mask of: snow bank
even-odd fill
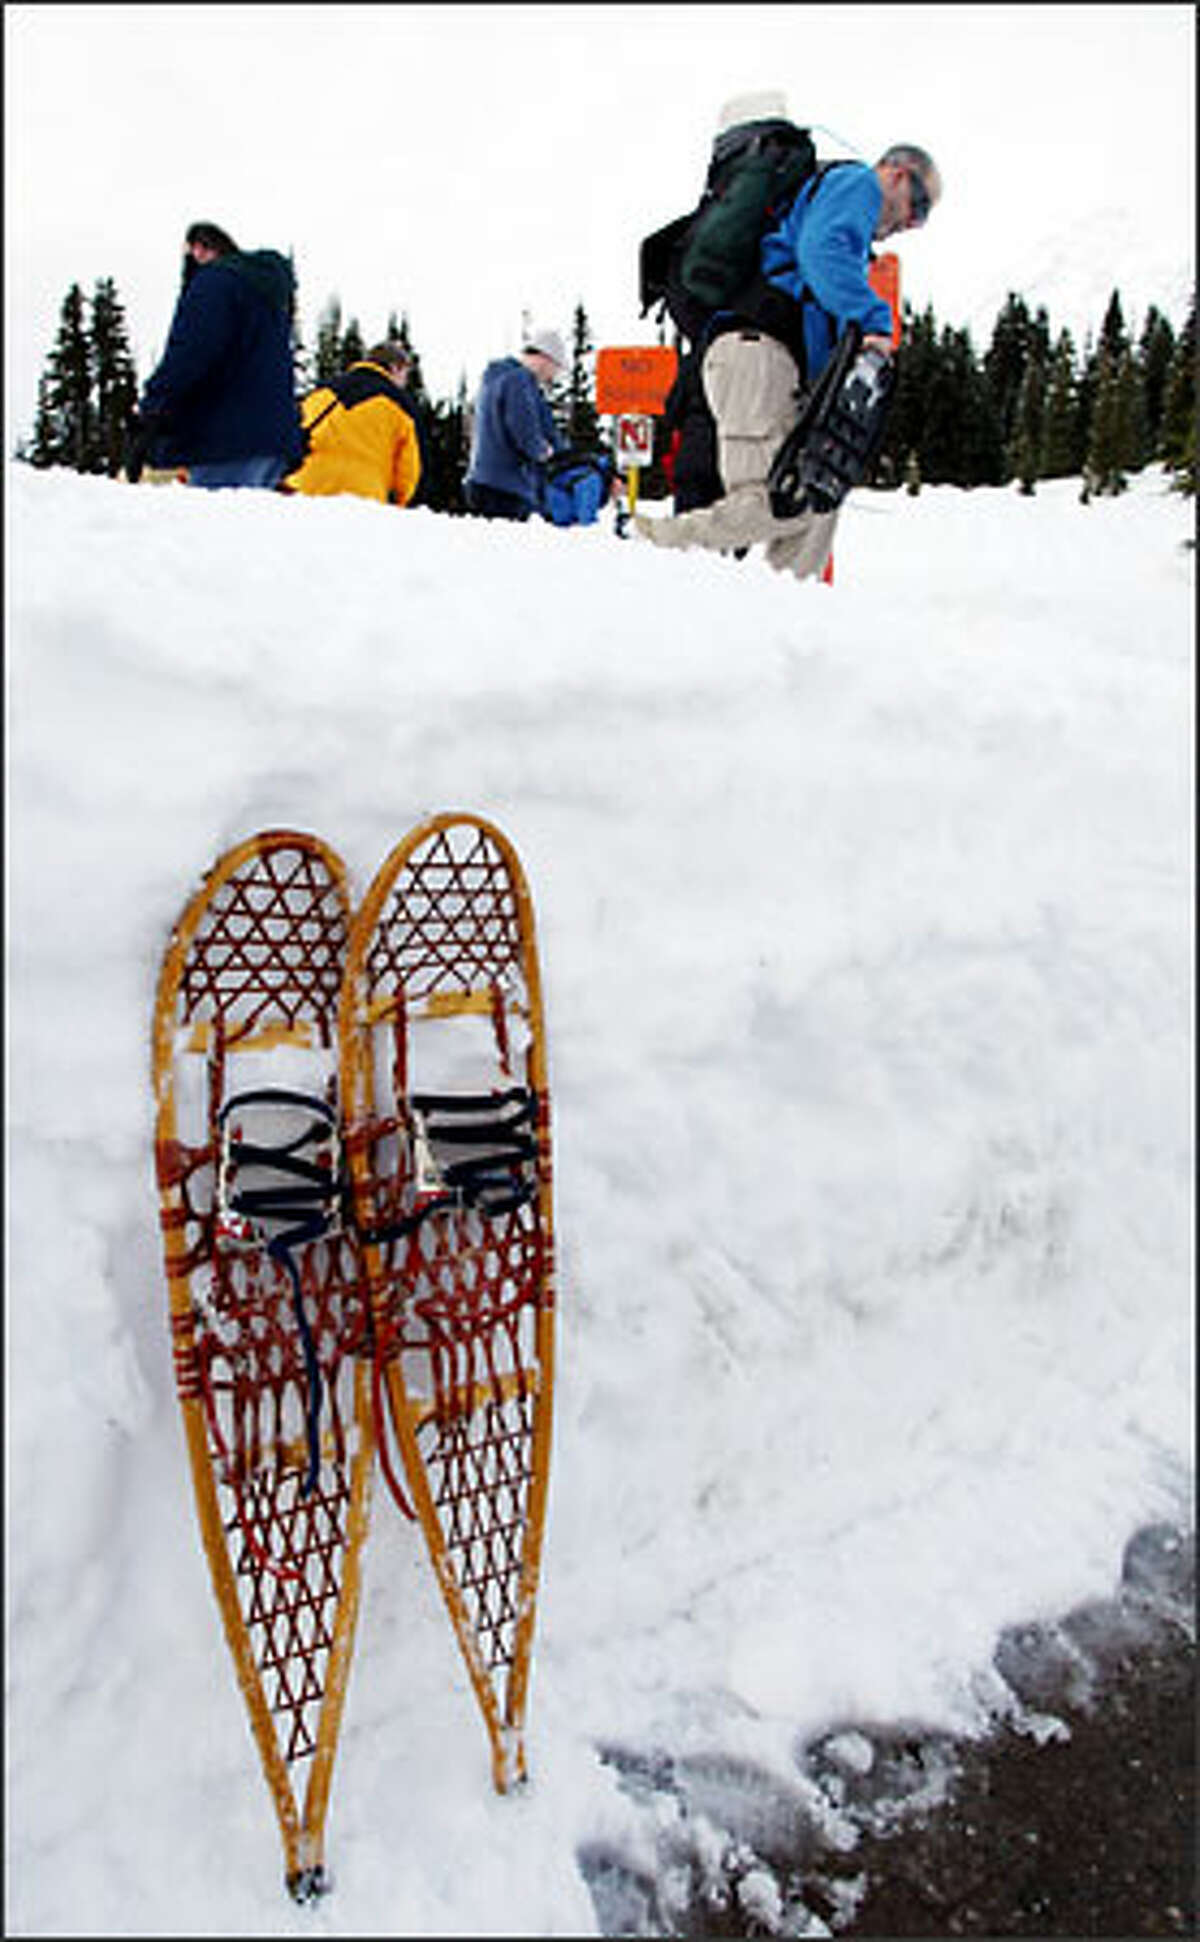
[[[1189,1515],[1193,691],[1191,511],[1150,471],[1123,500],[1079,506],[1077,488],[856,497],[842,522],[834,590],[782,580],[759,564],[617,543],[610,529],[504,528],[363,504],[123,485],[8,467],[8,1925],[19,1934],[580,1934],[596,1927],[577,1852],[607,1841],[635,1856],[646,1829],[598,1747],[752,1762],[786,1788],[799,1741],[831,1724],[898,1716],[971,1731],[994,1696],[997,1631],[1107,1589],[1136,1522]],[[313,1911],[283,1898],[276,1831],[206,1582],[172,1383],[151,1160],[148,1026],[167,931],[206,866],[232,841],[271,824],[314,830],[345,857],[359,893],[396,840],[427,812],[458,806],[493,818],[518,846],[538,907],[550,1033],[561,1289],[560,1384],[525,1796],[496,1800],[467,1683],[417,1541],[380,1496],[327,1835],[336,1891]],[[755,1877],[745,1891],[761,1913],[775,1891]]]

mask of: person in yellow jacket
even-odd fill
[[[402,345],[384,341],[334,379],[307,394],[301,402],[301,420],[308,439],[307,457],[284,481],[285,491],[321,496],[350,493],[401,506],[410,504],[421,476],[420,444],[414,417],[405,404],[402,388],[411,360]]]

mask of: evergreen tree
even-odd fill
[[[928,306],[919,318],[906,303],[903,308],[901,342],[896,354],[895,388],[881,453],[888,460],[891,476],[898,476],[905,470],[910,454],[921,455],[930,393],[935,380],[937,357],[937,328],[933,308]]]
[[[365,346],[358,320],[351,316],[342,335],[340,347],[341,359],[341,369],[345,371],[352,363],[363,360],[365,352]]]
[[[1002,449],[1006,454],[1011,447],[1015,422],[1017,401],[1030,347],[1033,327],[1025,301],[1011,291],[997,318],[989,348],[984,359],[984,374],[988,390],[1000,427]]]
[[[82,472],[87,470],[95,449],[90,350],[85,318],[83,293],[78,284],[72,284],[62,304],[58,334],[39,384],[37,412],[30,459],[37,467],[66,466]]]
[[[920,457],[922,478],[931,484],[960,483],[961,435],[966,396],[966,371],[956,333],[943,326],[936,347],[936,382],[926,403]]]
[[[455,440],[451,448],[451,455],[453,463],[454,497],[449,509],[453,511],[466,511],[464,483],[469,464],[471,439],[471,415],[466,374],[461,372],[453,408],[453,421]]]
[[[1089,492],[1115,497],[1126,489],[1129,464],[1129,380],[1130,352],[1114,337],[1110,337],[1100,348],[1096,394],[1086,461],[1086,482]]]
[[[1148,311],[1138,346],[1138,359],[1145,416],[1145,434],[1143,448],[1143,462],[1148,462],[1158,453],[1168,377],[1175,347],[1175,336],[1169,320],[1152,304]]]
[[[998,484],[1005,478],[1004,453],[997,410],[967,330],[940,332],[931,306],[918,318],[907,306],[903,312],[901,344],[897,353],[896,388],[876,475],[879,482],[908,483],[914,476],[923,483]]]
[[[1110,297],[1101,329],[1100,354],[1107,350],[1115,362],[1128,349],[1130,341],[1125,325],[1119,292],[1115,288]]]
[[[1070,332],[1064,330],[1059,334],[1050,362],[1047,380],[1041,458],[1041,476],[1050,479],[1069,477],[1081,471],[1083,458],[1078,439],[1075,352]]]
[[[1126,489],[1128,473],[1139,468],[1144,435],[1137,374],[1119,292],[1114,288],[1107,305],[1096,353],[1085,466],[1090,490],[1103,495],[1118,495]]]
[[[419,404],[428,404],[428,396],[420,356],[413,343],[407,313],[401,313],[398,321],[394,308],[389,314],[385,337],[402,345],[412,360],[406,384],[407,389]]]
[[[1035,347],[1027,358],[1016,405],[1013,442],[1010,457],[1010,468],[1019,481],[1023,496],[1033,496],[1041,469],[1045,408],[1045,373],[1044,364]]]
[[[593,380],[588,360],[594,347],[586,311],[581,300],[576,306],[573,321],[572,353],[566,433],[570,445],[581,450],[597,450],[601,448],[598,417],[595,409]]]
[[[1028,352],[1039,360],[1044,371],[1049,367],[1052,339],[1048,312],[1044,306],[1039,306],[1031,324],[1027,346]]]
[[[129,422],[135,409],[138,389],[136,372],[129,344],[123,307],[112,278],[101,278],[95,284],[91,310],[91,367],[95,390],[95,409],[92,421],[88,469],[115,477],[121,468]]]
[[[957,482],[966,486],[1000,485],[1006,477],[1003,440],[1000,418],[981,366],[975,354],[968,331],[962,333],[965,362],[964,417],[962,435],[963,471]]]
[[[1145,403],[1140,364],[1131,345],[1127,346],[1119,359],[1117,378],[1117,439],[1121,465],[1128,472],[1138,472],[1148,458]]]
[[[462,374],[453,401],[440,400],[427,414],[430,477],[424,499],[433,510],[454,514],[464,513],[466,509],[464,482],[469,459],[469,416],[466,377]]]
[[[61,462],[60,419],[52,400],[52,381],[49,371],[43,371],[39,378],[33,431],[31,439],[19,454],[37,468],[44,469]]]
[[[1159,435],[1158,454],[1174,475],[1178,488],[1196,496],[1197,349],[1195,300],[1194,295],[1189,314],[1174,349],[1167,377]]]
[[[996,403],[976,359],[968,330],[943,329],[938,340],[934,383],[930,391],[918,453],[922,481],[930,483],[951,483],[969,486],[1000,483],[1004,475],[1004,449]]]
[[[325,385],[344,369],[342,354],[342,310],[339,297],[332,295],[318,319],[314,377],[317,385]]]
[[[1089,331],[1076,387],[1075,438],[1079,472],[1085,471],[1091,438],[1099,385],[1100,367],[1100,355]]]

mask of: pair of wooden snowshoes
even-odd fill
[[[176,923],[161,969],[153,1031],[157,1171],[176,1378],[204,1547],[237,1675],[281,1827],[288,1888],[301,1901],[325,1890],[324,1821],[354,1639],[376,1458],[401,1508],[419,1524],[489,1736],[494,1785],[503,1793],[526,1774],[523,1737],[547,1488],[553,1377],[553,1246],[549,1112],[540,979],[531,898],[514,848],[494,826],[469,814],[441,814],[419,825],[388,856],[356,911],[341,860],[314,835],[271,829],[238,844],[214,865]]]

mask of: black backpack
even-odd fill
[[[757,277],[761,238],[782,216],[797,192],[817,170],[816,151],[810,132],[780,117],[744,123],[724,133],[715,141],[704,191],[695,209],[645,238],[639,250],[639,295],[643,317],[657,304],[664,306],[681,334],[694,344],[699,341],[713,314],[736,306],[737,296]]]

